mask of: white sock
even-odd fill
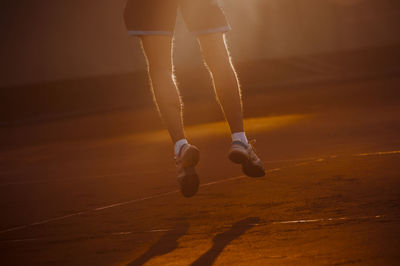
[[[178,156],[179,153],[183,145],[188,144],[188,141],[185,139],[181,139],[177,141],[174,146],[174,151],[176,156]]]
[[[232,134],[232,140],[235,141],[240,141],[246,144],[248,144],[248,142],[245,132],[237,132]]]

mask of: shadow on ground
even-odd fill
[[[231,242],[237,238],[242,235],[248,230],[255,226],[255,225],[260,219],[257,217],[248,217],[248,218],[241,220],[233,225],[230,230],[216,235],[213,239],[213,246],[205,253],[201,256],[194,262],[190,265],[195,266],[199,266],[212,265],[226,246]]]
[[[261,220],[257,217],[248,217],[248,218],[241,220],[233,225],[230,230],[216,235],[213,239],[213,246],[205,253],[190,265],[199,266],[212,265],[227,245],[253,227]],[[128,266],[138,265],[142,265],[144,264],[154,257],[164,255],[173,251],[178,247],[178,239],[186,233],[189,227],[188,223],[180,225],[164,234],[161,238],[142,255],[133,261],[127,264]]]
[[[133,261],[127,264],[127,265],[131,266],[136,265],[142,265],[151,259],[151,258],[169,253],[176,249],[178,246],[178,239],[184,235],[187,231],[189,227],[189,223],[184,223],[169,231],[165,234],[152,246],[143,254],[139,257]]]

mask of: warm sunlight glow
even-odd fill
[[[245,119],[244,123],[246,130],[251,134],[269,131],[296,123],[310,116],[305,114],[292,114],[290,115],[272,116],[251,118]],[[229,128],[227,122],[216,122],[210,123],[191,126],[186,126],[186,131],[187,135],[191,138],[199,138],[213,136],[226,135],[230,135]],[[166,141],[170,141],[168,133],[166,130],[157,130],[159,131],[154,131],[131,135],[131,137],[142,142]]]

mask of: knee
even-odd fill
[[[162,65],[156,64],[149,64],[148,67],[148,72],[150,76],[153,81],[169,79],[172,79],[173,75],[173,71],[171,66]]]
[[[232,66],[231,65],[230,59],[228,55],[224,53],[213,53],[203,52],[203,58],[205,63],[208,68],[212,73],[212,74],[216,75],[220,73],[226,73],[231,70]]]
[[[226,75],[228,73],[231,71],[231,67],[230,63],[228,59],[223,57],[213,57],[215,58],[207,59],[206,58],[206,63],[209,69],[212,73],[215,76],[219,76],[222,74]]]
[[[214,81],[218,83],[224,83],[232,81],[234,81],[236,78],[235,72],[229,60],[225,58],[215,58],[210,61],[206,61],[206,63]]]

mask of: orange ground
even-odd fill
[[[270,111],[268,104],[274,105],[268,93],[247,98],[246,125],[250,136],[257,139],[257,150],[264,160],[269,172],[265,178],[255,179],[243,177],[238,167],[227,160],[226,155],[230,141],[226,124],[213,121],[206,124],[188,126],[189,139],[200,148],[202,157],[198,169],[202,185],[197,195],[190,199],[183,198],[177,190],[172,152],[168,137],[158,126],[141,126],[140,130],[94,138],[84,137],[78,138],[80,132],[90,132],[90,126],[100,124],[98,115],[31,126],[1,129],[1,135],[16,144],[0,151],[0,200],[2,215],[0,226],[0,252],[3,265],[169,265],[267,265],[344,265],[348,264],[371,265],[396,265],[400,263],[398,248],[400,244],[400,106],[394,96],[400,80],[363,81],[324,87],[309,95],[292,91],[291,101],[279,98],[285,95],[272,95],[277,99],[287,103]],[[334,98],[324,97],[323,90],[345,90],[356,87],[358,92],[368,87],[365,94]],[[129,112],[101,115],[116,125],[127,122]],[[145,124],[156,116],[153,110],[131,115]],[[300,103],[311,97],[320,104],[309,106]],[[30,140],[23,145],[17,145],[24,135]],[[189,112],[201,107],[198,103]]]

